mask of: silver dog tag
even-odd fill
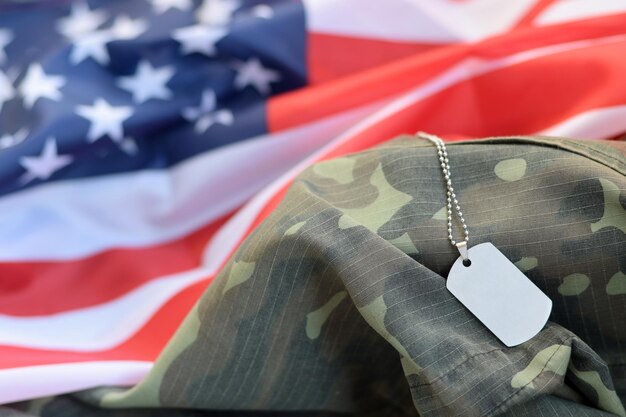
[[[446,285],[449,291],[499,339],[508,347],[516,346],[529,340],[537,334],[546,324],[552,308],[552,301],[491,243],[483,243],[470,248],[467,255],[472,264],[464,266],[462,256],[456,260],[449,273]]]

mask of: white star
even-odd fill
[[[195,120],[202,114],[213,112],[215,110],[217,102],[215,94],[212,90],[205,90],[202,95],[200,107],[187,108],[183,110],[183,116],[191,121]]]
[[[0,150],[6,149],[15,146],[19,144],[25,140],[28,134],[28,130],[26,128],[22,128],[13,134],[5,134],[0,137]]]
[[[163,67],[156,69],[147,61],[143,60],[139,62],[136,73],[133,76],[121,77],[117,83],[118,86],[132,93],[134,102],[143,103],[151,98],[168,99],[172,96],[172,92],[166,86],[167,82],[171,79],[174,74],[174,69],[170,66]]]
[[[130,40],[135,38],[146,31],[148,27],[148,25],[145,20],[139,19],[132,19],[126,15],[119,15],[114,21],[110,29],[111,33],[111,37],[115,40]]]
[[[225,26],[229,24],[232,18],[232,16],[235,10],[241,7],[241,4],[239,0],[204,0],[202,4],[198,9],[196,15],[198,21],[202,24],[217,26]]]
[[[127,106],[121,106],[115,107],[110,105],[101,98],[95,99],[94,106],[88,106],[82,105],[77,107],[76,113],[81,116],[89,120],[91,124],[87,136],[88,142],[94,142],[107,134],[113,141],[120,141],[124,136],[122,123],[131,116],[133,112],[131,107]]]
[[[173,38],[180,43],[181,42],[183,54],[188,54],[196,52],[211,56],[215,54],[216,50],[215,44],[226,35],[226,30],[219,28],[215,28],[199,25],[194,25],[175,30],[173,34]]]
[[[231,111],[226,109],[216,110],[216,100],[215,93],[210,90],[205,90],[203,93],[200,106],[198,107],[185,108],[182,113],[183,117],[189,121],[195,121],[195,131],[198,133],[203,133],[211,126],[216,123],[219,123],[225,125],[232,125],[235,120]]]
[[[4,103],[10,100],[15,97],[15,91],[13,87],[13,84],[10,79],[6,76],[4,72],[0,71],[0,112],[4,104]]]
[[[5,50],[4,50],[6,46],[10,43],[11,43],[14,38],[13,35],[10,30],[6,29],[0,29],[0,64],[1,64],[5,62],[7,58]]]
[[[71,63],[75,65],[90,57],[102,65],[107,65],[110,61],[110,57],[107,48],[108,43],[115,40],[129,40],[137,37],[147,29],[147,23],[141,19],[132,19],[125,15],[117,17],[109,29],[92,31],[74,39],[74,45],[70,57]]]
[[[28,171],[20,178],[20,183],[25,184],[35,179],[46,180],[57,171],[73,162],[73,159],[71,155],[58,155],[56,140],[51,137],[46,142],[42,154],[36,157],[25,156],[20,158],[20,165]]]
[[[238,89],[242,89],[249,85],[253,86],[261,94],[266,95],[270,93],[271,91],[270,83],[279,81],[281,79],[280,74],[276,71],[265,68],[257,58],[250,58],[248,61],[236,63],[235,65],[237,73],[234,84]]]
[[[91,10],[84,1],[72,3],[70,15],[66,17],[59,19],[56,26],[58,31],[66,37],[73,40],[79,39],[81,36],[96,30],[98,28],[107,20],[107,16],[105,12],[100,10]]]
[[[59,101],[62,97],[59,88],[63,86],[66,81],[65,77],[58,75],[47,75],[43,70],[39,63],[32,63],[29,67],[25,76],[18,87],[20,93],[24,99],[24,103],[27,108],[32,108],[36,101],[41,98],[47,98],[52,100]]]
[[[105,65],[109,63],[110,59],[106,45],[109,41],[113,40],[112,31],[102,30],[87,34],[76,40],[70,56],[70,60],[75,66],[87,58],[90,57],[100,64]]]
[[[260,18],[269,19],[273,17],[274,15],[274,11],[269,5],[265,4],[259,4],[251,9],[253,15]]]
[[[161,14],[170,9],[170,8],[174,8],[178,9],[182,11],[187,11],[191,9],[192,5],[192,0],[151,0],[151,2],[153,9],[156,14]]]
[[[138,153],[139,149],[137,144],[133,138],[128,137],[123,139],[118,143],[119,148],[127,154],[127,155],[132,156],[136,155]]]

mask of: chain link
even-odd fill
[[[448,237],[452,245],[458,247],[456,242],[452,234],[452,223],[453,207],[462,228],[464,235],[464,241],[469,244],[469,233],[452,184],[450,166],[446,146],[442,139],[434,135],[423,132],[418,132],[416,136],[428,140],[436,145],[439,160],[447,190],[447,223]]]

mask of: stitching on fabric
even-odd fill
[[[507,350],[511,348],[505,347],[491,350],[484,352],[477,353],[468,357],[464,360],[431,381],[426,383],[413,384],[409,384],[410,388],[417,388],[423,386],[429,386],[452,373],[469,361],[479,356]],[[569,336],[560,342],[560,344],[564,344],[570,341],[576,337],[574,336]]]
[[[492,415],[492,413],[501,408],[505,406],[508,402],[512,401],[514,397],[520,394],[526,387],[534,382],[538,378],[539,378],[552,359],[562,348],[564,344],[560,344],[559,348],[551,355],[535,378],[534,378],[526,384],[515,391],[508,396],[495,406],[490,409],[487,415]],[[564,341],[566,343],[574,339],[574,337],[570,337]]]
[[[442,374],[438,377],[434,379],[429,382],[416,384],[409,384],[409,388],[415,388],[432,385],[434,383],[445,377],[449,374],[453,372],[458,368],[465,364],[465,363],[478,356],[489,354],[491,353],[505,350],[506,348],[497,348],[489,351],[477,353],[468,357],[464,360]]]
[[[588,145],[579,140],[568,138],[556,138],[557,139],[564,139],[571,144],[555,141],[553,142],[544,140],[547,138],[556,139],[551,137],[539,136],[513,136],[509,137],[500,137],[486,138],[482,140],[466,141],[450,144],[453,145],[457,144],[461,145],[485,143],[496,144],[502,143],[513,144],[522,144],[538,146],[551,147],[584,157],[614,170],[622,175],[626,175],[623,170],[624,163],[621,159],[614,156],[601,149],[595,148]],[[599,154],[611,160],[616,162],[619,167],[607,164],[596,157],[583,153],[583,151],[587,151],[591,153]],[[577,147],[583,149],[576,149]]]
[[[492,415],[493,412],[503,407],[506,403],[511,401],[515,396],[520,394],[526,387],[534,382],[541,374],[543,372],[550,361],[563,346],[560,346],[550,357],[537,376],[523,386],[517,389],[489,410],[485,415]],[[433,380],[427,383],[415,384],[408,384],[411,389],[425,386],[429,386],[456,371],[460,367],[475,357],[495,352],[508,350],[510,348],[504,347],[505,348],[494,349],[486,352],[482,352],[471,356]],[[563,345],[568,344],[577,336],[570,336],[562,341],[558,344]]]

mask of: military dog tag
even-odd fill
[[[472,247],[468,251],[470,265],[465,267],[462,256],[456,260],[449,273],[446,285],[449,291],[499,339],[508,347],[516,346],[527,341],[536,335],[546,324],[552,308],[552,301],[494,246],[490,243],[483,243]]]

